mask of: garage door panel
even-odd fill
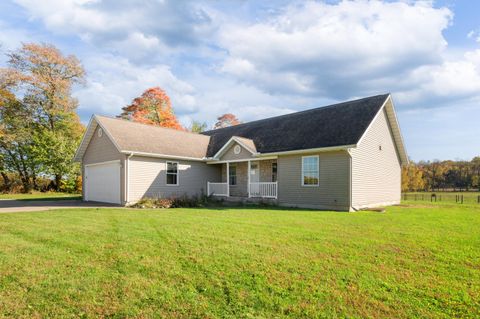
[[[87,201],[95,201],[119,204],[121,203],[120,194],[120,162],[110,162],[108,163],[91,165],[85,167],[86,177],[86,190],[85,192]]]

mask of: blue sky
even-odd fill
[[[0,38],[1,48],[0,67],[5,65],[4,53],[19,47],[22,42],[45,42],[53,44],[67,54],[75,54],[82,62],[87,72],[87,84],[73,90],[79,101],[79,114],[85,123],[92,114],[117,115],[121,108],[147,88],[157,86],[164,88],[170,96],[176,113],[184,125],[188,126],[192,120],[206,121],[210,126],[218,115],[228,112],[235,113],[243,122],[386,92],[392,92],[409,155],[414,161],[438,159],[470,159],[480,153],[480,1],[452,0],[424,1],[226,1],[192,1],[148,0],[135,2],[124,0],[18,0],[0,2]]]

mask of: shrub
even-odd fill
[[[207,205],[209,200],[206,196],[192,196],[182,195],[184,196],[165,198],[144,198],[139,201],[131,206],[135,208],[186,208],[203,207]]]
[[[144,198],[139,201],[131,206],[131,207],[138,208],[171,208],[173,203],[173,199],[159,198]]]

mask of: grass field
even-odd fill
[[[49,317],[114,317],[246,318],[301,317],[445,318],[453,317],[480,318],[480,206],[438,205],[417,204],[400,207],[389,207],[385,213],[368,212],[346,213],[243,208],[146,210],[120,209],[83,209],[30,213],[0,214],[0,317],[44,318]]]
[[[447,202],[451,203],[460,202],[460,196],[463,196],[463,203],[468,204],[480,204],[479,198],[480,192],[476,191],[472,191],[468,192],[408,192],[402,194],[402,200],[415,201],[425,201],[430,202],[435,200],[430,196],[435,193],[437,202]]]
[[[25,194],[21,193],[10,194],[4,194],[0,193],[0,200],[3,199],[27,200],[60,200],[81,199],[81,194],[76,194],[57,192],[34,192]]]

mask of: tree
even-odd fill
[[[30,114],[19,100],[17,100],[13,93],[5,90],[0,90],[0,151],[3,161],[3,170],[6,174],[9,171],[15,171],[20,179],[25,192],[31,191],[32,183],[35,184],[37,167],[34,157],[30,156],[30,151],[33,145],[31,138],[31,130]]]
[[[414,162],[410,162],[410,164],[402,167],[402,191],[406,192],[407,191],[417,191],[425,189],[425,182],[423,178],[423,173],[421,169]]]
[[[80,168],[78,164],[74,164],[71,160],[76,150],[84,132],[84,127],[79,121],[77,114],[70,114],[71,120],[63,121],[61,129],[55,130],[39,130],[35,131],[32,137],[33,145],[31,152],[40,164],[42,172],[55,176],[55,184],[58,191],[62,184],[62,177],[66,177],[70,179],[80,174]],[[64,158],[65,154],[71,154],[68,158]],[[50,150],[56,150],[53,152]]]
[[[234,114],[228,113],[222,115],[217,118],[217,122],[215,123],[214,128],[215,129],[223,128],[240,124],[241,123]]]
[[[480,190],[480,156],[472,159],[471,164],[472,162],[472,171],[473,175],[472,182],[472,187],[474,187]]]
[[[84,83],[84,70],[77,58],[73,56],[64,56],[58,49],[51,45],[27,43],[23,44],[21,48],[9,54],[8,67],[0,70],[0,87],[9,98],[3,98],[3,105],[0,116],[0,123],[4,136],[0,144],[0,152],[4,155],[6,164],[17,172],[22,180],[24,191],[29,191],[32,186],[36,187],[36,178],[39,173],[55,175],[55,186],[58,191],[60,187],[60,181],[67,172],[66,167],[72,166],[71,160],[78,145],[83,128],[75,112],[78,104],[76,99],[71,96],[72,85]],[[60,147],[60,139],[69,147]]]
[[[152,87],[143,92],[141,96],[134,99],[130,105],[122,108],[122,112],[118,117],[132,121],[148,124],[181,130],[185,129],[180,124],[173,111],[170,100],[165,91],[158,87]]]
[[[190,132],[195,133],[200,133],[206,130],[207,128],[207,123],[204,122],[192,121],[192,123],[189,129]]]

